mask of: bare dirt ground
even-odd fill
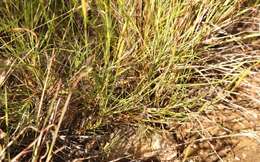
[[[241,85],[240,90],[243,95],[248,97],[242,98],[244,97],[238,98],[238,102],[244,99],[248,99],[247,100],[252,102],[256,106],[252,107],[248,107],[248,111],[251,111],[252,116],[254,116],[251,120],[250,124],[248,123],[249,128],[251,126],[255,132],[255,134],[252,134],[251,138],[249,137],[240,137],[238,143],[229,154],[225,160],[230,162],[234,161],[249,162],[253,162],[260,161],[260,102],[260,74],[259,72],[256,74],[251,76]],[[250,85],[251,83],[251,86],[247,86]]]
[[[234,96],[231,96],[232,99],[226,105],[222,104],[217,106],[218,111],[211,112],[207,112],[208,120],[205,118],[200,121],[201,127],[204,129],[201,134],[202,137],[208,135],[208,137],[204,137],[205,141],[201,142],[200,141],[192,145],[187,147],[191,153],[186,153],[187,161],[224,161],[231,162],[235,161],[248,162],[253,162],[260,161],[260,73],[256,72],[248,76],[238,87]],[[213,125],[218,125],[217,127]]]
[[[259,141],[253,140],[254,139],[244,138],[240,138],[240,141],[238,145],[234,148],[232,152],[231,151],[227,157],[224,161],[230,162],[234,162],[238,161],[243,162],[255,162],[260,161],[260,146]],[[258,132],[258,136],[260,135]]]

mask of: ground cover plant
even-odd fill
[[[0,158],[5,161],[147,161],[186,161],[190,160],[201,161],[223,161],[234,145],[237,136],[249,136],[257,139],[255,124],[248,123],[245,116],[255,117],[252,121],[258,121],[259,94],[260,28],[259,0],[151,0],[147,1],[119,0],[112,1],[106,0],[25,0],[0,1]],[[249,124],[252,131],[241,131],[248,128]],[[241,84],[246,84],[246,88],[242,90]]]

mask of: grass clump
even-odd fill
[[[259,64],[258,46],[255,42],[259,37],[259,25],[256,25],[259,2],[226,0],[208,1],[192,1],[188,0],[180,1],[132,1],[128,0],[106,1],[65,1],[61,0],[39,1],[28,0],[28,1],[11,0],[0,2],[0,54],[1,58],[0,81],[1,88],[0,95],[1,113],[0,124],[5,137],[1,138],[3,142],[0,157],[13,161],[27,160],[42,161],[72,160],[74,158],[98,159],[104,161],[115,158],[110,154],[117,146],[110,137],[117,129],[138,130],[147,133],[155,131],[166,130],[174,134],[179,133],[175,129],[177,124],[189,122],[194,114],[202,115],[213,105],[223,101],[239,84],[250,71],[256,71]],[[83,142],[72,144],[76,137],[81,138],[85,137]],[[132,159],[136,158],[134,154],[129,154]],[[185,157],[180,153],[177,158]]]

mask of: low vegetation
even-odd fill
[[[0,1],[0,131],[0,158],[9,161],[76,161],[91,161],[145,160],[156,158],[160,161],[178,159],[184,161],[192,156],[200,159],[200,155],[188,153],[192,142],[196,141],[229,137],[238,132],[228,131],[223,134],[205,133],[203,130],[209,127],[224,127],[219,123],[213,120],[213,125],[202,124],[209,112],[219,114],[225,109],[233,109],[231,102],[238,94],[237,89],[246,77],[250,74],[259,72],[260,51],[260,18],[259,7],[260,1],[240,0],[156,0],[144,1],[118,0],[114,1],[104,0],[70,0],[25,0]],[[139,141],[155,143],[153,139],[161,144],[152,147],[162,150],[156,151]],[[211,147],[210,151],[221,160],[226,155],[222,155]],[[236,105],[244,108],[251,107],[250,103],[245,107],[237,103]],[[218,108],[223,104],[228,108]],[[166,143],[167,148],[160,145]]]

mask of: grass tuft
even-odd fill
[[[259,73],[259,64],[260,60],[259,49],[259,1],[235,0],[198,0],[168,1],[164,0],[136,1],[125,0],[109,1],[94,0],[68,1],[61,0],[37,1],[30,0],[24,1],[11,0],[0,2],[0,138],[0,158],[9,161],[65,161],[79,159],[84,160],[105,161],[119,159],[143,160],[155,157],[162,161],[176,159],[187,161],[191,156],[197,157],[192,151],[192,145],[201,138],[214,140],[218,139],[217,134],[206,132],[211,127],[216,127],[229,133],[224,137],[232,137],[232,133],[239,133],[232,130],[224,129],[217,120],[210,124],[206,122],[206,115],[215,112],[221,116],[222,110],[218,105],[229,105],[230,110],[235,107],[231,102],[244,80],[253,73]],[[217,158],[221,160],[226,154],[222,156],[208,140],[201,140],[208,142],[210,149]],[[117,148],[121,148],[122,152],[114,153]],[[134,149],[129,146],[132,141]],[[248,107],[252,107],[248,99]],[[260,100],[255,97],[254,101]],[[185,136],[180,137],[185,132]]]

